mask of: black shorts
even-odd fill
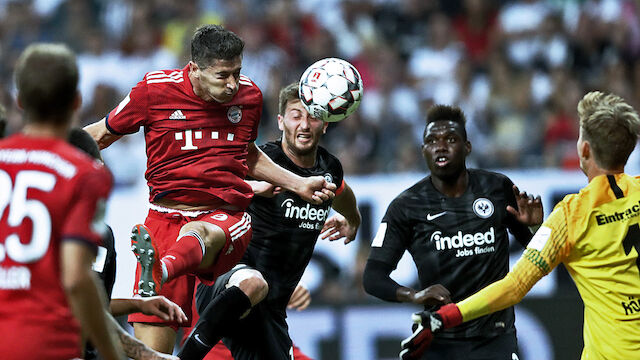
[[[494,337],[465,339],[434,339],[430,347],[421,359],[438,360],[518,360],[517,342],[515,330]]]
[[[231,352],[235,360],[288,360],[293,359],[293,353],[292,342],[289,336],[286,320],[286,309],[277,309],[271,306],[267,302],[263,301],[252,308],[249,314],[235,324],[230,324],[225,330],[222,341]],[[201,284],[197,287],[196,296],[196,304],[198,312],[201,313],[215,296],[225,290],[230,277],[237,271],[241,269],[253,269],[247,265],[237,265],[233,269],[219,277],[212,286]]]

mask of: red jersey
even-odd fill
[[[253,194],[251,188],[244,180],[248,170],[246,162],[248,143],[255,141],[262,108],[262,94],[256,85],[242,74],[238,92],[229,103],[207,102],[195,95],[188,73],[188,66],[181,70],[166,70],[150,72],[136,85],[119,105],[106,116],[106,125],[111,133],[121,135],[133,133],[144,127],[147,153],[147,169],[145,175],[150,191],[150,201],[164,198],[191,205],[211,205],[217,207],[223,201],[242,209],[247,207]]]
[[[94,248],[101,243],[102,230],[107,226],[103,223],[104,205],[112,185],[111,175],[104,167],[62,140],[49,138],[35,138],[22,135],[15,135],[0,142],[0,357],[10,359],[69,359],[81,356],[80,328],[71,311],[61,284],[60,273],[61,242],[66,240],[81,241]]]

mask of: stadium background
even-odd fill
[[[435,103],[459,104],[468,116],[468,133],[474,148],[469,165],[504,171],[523,189],[543,196],[546,213],[562,196],[585,185],[575,152],[577,122],[575,106],[584,93],[595,89],[617,93],[637,108],[640,103],[640,4],[631,0],[524,0],[520,1],[480,0],[241,0],[0,0],[0,102],[7,107],[8,133],[16,131],[20,113],[15,106],[12,74],[14,62],[23,48],[33,41],[57,41],[66,43],[78,53],[84,103],[77,122],[87,124],[100,119],[121,100],[148,70],[182,67],[188,59],[191,32],[201,23],[222,23],[246,40],[242,72],[254,80],[264,92],[265,105],[258,144],[277,137],[277,93],[280,87],[296,80],[308,65],[323,57],[341,57],[353,63],[362,74],[366,91],[359,111],[348,120],[331,126],[322,144],[341,159],[348,180],[357,196],[365,219],[355,244],[320,243],[305,279],[314,293],[311,309],[290,315],[292,336],[304,351],[318,359],[395,359],[401,338],[409,334],[409,314],[417,308],[383,303],[362,293],[361,275],[371,240],[386,206],[396,194],[423,176],[426,169],[419,150],[426,108]],[[535,288],[516,309],[522,359],[578,359],[581,347],[582,304],[565,270],[558,269]],[[103,153],[118,183],[108,209],[108,221],[115,230],[119,265],[115,296],[129,296],[134,261],[127,242],[130,226],[145,219],[146,203],[144,139],[140,133],[120,141]],[[402,283],[413,284],[417,279],[410,261],[405,258],[393,276]],[[640,173],[640,151],[635,151],[626,172]],[[513,245],[514,260],[521,249]]]

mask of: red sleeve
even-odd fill
[[[123,135],[137,132],[141,126],[144,126],[147,118],[148,100],[148,89],[145,79],[137,84],[121,102],[116,108],[109,112],[106,118],[106,126],[111,133],[117,135]]]
[[[102,242],[102,237],[107,228],[104,220],[106,201],[112,188],[112,178],[110,173],[104,168],[98,168],[86,173],[80,177],[75,185],[75,193],[71,204],[69,204],[69,212],[65,218],[65,222],[62,227],[62,238],[66,240],[69,239],[85,241],[92,245],[100,245]]]
[[[343,179],[339,187],[335,190],[335,194],[336,196],[340,195],[343,191],[345,187],[345,184],[344,179]]]

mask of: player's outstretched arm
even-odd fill
[[[255,195],[270,198],[275,196],[283,191],[281,187],[277,186],[265,181],[251,180],[245,180],[252,188],[252,190]]]
[[[544,212],[540,195],[536,197],[523,191],[520,191],[516,185],[513,185],[513,190],[518,209],[516,209],[510,205],[507,206],[507,211],[510,213],[521,223],[528,226],[534,226],[542,224]]]
[[[107,129],[105,117],[99,121],[84,127],[83,130],[87,131],[94,139],[98,145],[101,150],[109,146],[114,142],[121,138],[123,136],[113,134]]]
[[[174,356],[157,352],[144,344],[124,330],[120,326],[112,315],[105,311],[105,316],[107,320],[115,330],[122,346],[127,357],[137,360],[179,360],[179,358]]]
[[[357,231],[361,222],[361,215],[358,208],[355,196],[351,188],[345,182],[343,190],[340,194],[335,197],[332,206],[339,214],[331,217],[326,221],[320,235],[322,240],[326,239],[332,241],[345,238],[344,243],[347,244],[356,238]]]
[[[248,174],[252,177],[259,180],[264,180],[274,185],[291,191],[297,194],[306,201],[316,204],[320,204],[334,197],[335,193],[336,185],[328,182],[321,176],[306,177],[302,177],[287,170],[281,167],[274,162],[257,147],[252,143],[248,143],[248,150],[247,160],[248,170]]]
[[[115,338],[114,330],[110,326],[105,318],[105,296],[91,267],[94,257],[90,249],[83,243],[79,241],[67,241],[63,242],[61,249],[61,280],[72,311],[82,328],[103,358],[109,360],[122,359],[123,355],[121,347]]]
[[[166,321],[172,321],[183,322],[187,321],[187,317],[179,306],[163,296],[154,296],[152,297],[138,297],[126,299],[112,299],[110,303],[110,310],[113,315],[117,316],[140,312],[146,315],[154,315],[159,317]]]

